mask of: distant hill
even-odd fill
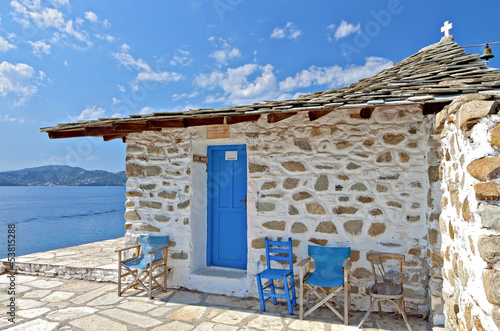
[[[78,167],[74,167],[57,165],[45,166],[14,171],[0,172],[0,186],[124,186],[126,181],[126,176],[125,171],[115,173],[99,170],[88,171]]]

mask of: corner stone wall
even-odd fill
[[[442,153],[443,159],[440,172],[443,195],[441,202],[442,212],[439,221],[442,243],[441,253],[444,258],[442,273],[444,280],[443,284],[444,310],[447,330],[498,330],[500,326],[500,162],[500,117],[497,113],[499,109],[495,96],[484,94],[473,94],[460,97],[442,111],[436,117],[436,129],[441,132]]]
[[[373,280],[366,254],[374,251],[406,254],[404,269],[406,306],[408,313],[427,316],[432,308],[428,286],[441,282],[440,266],[438,223],[440,193],[432,189],[438,184],[438,140],[429,140],[432,119],[416,106],[387,106],[373,108],[369,117],[358,108],[336,110],[311,122],[305,111],[277,123],[269,124],[263,115],[258,122],[234,124],[229,127],[230,140],[206,140],[206,127],[196,127],[130,134],[127,138],[127,161],[126,244],[134,243],[138,234],[146,232],[168,234],[172,238],[169,252],[170,286],[194,287],[191,276],[200,266],[195,257],[205,254],[206,244],[192,238],[200,234],[206,221],[201,210],[206,207],[205,194],[197,183],[203,182],[201,164],[192,162],[193,154],[206,154],[206,144],[246,144],[248,164],[248,257],[247,274],[240,292],[225,293],[224,286],[203,289],[207,292],[258,297],[254,275],[265,267],[264,236],[279,239],[294,238],[294,261],[307,257],[307,245],[347,245],[352,247],[352,309],[367,310],[369,302],[367,292]],[[394,310],[388,304],[384,310]],[[440,298],[438,289],[433,295]]]

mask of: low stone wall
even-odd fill
[[[368,116],[358,108],[337,110],[311,122],[306,111],[272,125],[263,117],[257,122],[230,125],[230,139],[207,140],[205,127],[197,127],[130,134],[127,138],[127,187],[126,236],[127,244],[135,242],[137,234],[146,232],[169,234],[171,238],[169,265],[173,274],[171,285],[195,288],[193,275],[204,266],[206,250],[206,165],[192,162],[193,154],[206,155],[206,146],[214,144],[243,144],[247,146],[248,170],[248,261],[246,278],[242,279],[237,290],[226,290],[222,281],[218,287],[202,289],[207,292],[256,297],[255,274],[264,269],[264,237],[279,238],[293,237],[295,261],[307,257],[307,245],[348,245],[352,247],[353,274],[352,301],[354,309],[367,310],[369,301],[367,291],[373,281],[366,253],[376,251],[406,254],[404,270],[407,309],[410,313],[425,316],[429,313],[430,298],[427,290],[431,271],[434,283],[439,282],[439,240],[435,230],[440,207],[438,203],[440,196],[431,191],[438,181],[438,144],[429,145],[431,117],[422,115],[422,110],[416,106],[386,106],[370,109]],[[395,310],[388,305],[384,309]]]
[[[500,164],[500,119],[498,105],[493,96],[484,94],[473,94],[460,97],[436,116],[436,128],[441,131],[442,151],[443,158],[441,170],[443,196],[441,201],[442,211],[439,222],[442,236],[441,254],[445,257],[442,272],[444,280],[443,295],[445,300],[446,330],[495,330],[500,328]]]

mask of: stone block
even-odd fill
[[[312,147],[309,141],[307,140],[295,140],[294,143],[294,145],[298,147],[300,150],[305,151],[312,151]]]
[[[156,184],[141,184],[140,187],[141,190],[145,190],[150,191],[155,189],[156,188]]]
[[[362,183],[357,183],[352,186],[351,186],[350,190],[353,191],[366,191],[369,189]]]
[[[401,163],[405,163],[409,162],[410,158],[410,156],[406,153],[402,152],[400,153],[399,154],[399,160]]]
[[[354,142],[346,141],[340,141],[342,142],[338,142],[335,144],[337,149],[340,150],[348,148],[354,145]]]
[[[363,267],[361,267],[356,269],[350,274],[356,278],[360,279],[365,278],[372,277],[372,273],[370,271]]]
[[[361,233],[363,225],[363,220],[352,220],[345,223],[344,224],[344,228],[347,233],[354,235],[358,235]]]
[[[481,203],[478,209],[478,212],[481,218],[481,223],[483,228],[498,230],[500,230],[500,207],[495,205],[491,205],[486,203]]]
[[[381,215],[383,215],[383,213],[381,209],[375,208],[377,209],[373,209],[369,211],[370,215],[374,216],[375,217]]]
[[[496,109],[496,103],[497,102],[493,101],[474,100],[469,102],[464,105],[461,108],[457,113],[458,117],[458,126],[461,128],[465,127],[468,121],[481,118],[487,115],[492,112]]]
[[[139,231],[150,232],[160,232],[160,229],[151,225],[147,224],[149,225],[143,225],[139,227]]]
[[[256,203],[256,207],[257,211],[262,212],[273,211],[276,209],[276,205],[274,203],[264,202],[258,202],[260,203]]]
[[[379,163],[388,163],[392,162],[392,157],[391,152],[387,152],[382,154],[381,154],[377,157],[376,162]]]
[[[478,243],[478,248],[480,256],[488,263],[495,263],[500,261],[500,236],[490,236],[488,237],[484,236],[479,238]]]
[[[190,204],[190,200],[186,200],[186,201],[181,202],[177,204],[177,209],[182,210],[182,209],[186,209]]]
[[[500,149],[500,124],[496,125],[496,126],[489,130],[490,142],[493,147],[498,149],[499,147]]]
[[[127,210],[124,216],[125,220],[130,221],[138,221],[142,219],[139,213],[135,210]]]
[[[364,196],[360,196],[356,198],[357,201],[362,203],[366,204],[370,203],[374,201],[374,198],[372,197]]]
[[[182,252],[176,252],[170,255],[172,259],[181,260],[187,260],[188,258],[188,254],[186,252]]]
[[[128,147],[127,145],[126,152],[128,154],[141,154],[145,152],[145,150],[144,146],[134,145],[129,145]]]
[[[315,230],[315,232],[325,233],[332,234],[336,234],[338,233],[335,225],[330,221],[326,221],[319,223]]]
[[[480,181],[488,181],[494,179],[500,178],[500,156],[494,156],[490,157],[486,157],[472,161],[467,167],[469,174]]]
[[[498,329],[500,329],[500,306],[495,306],[492,311],[492,317],[493,321]]]
[[[251,247],[254,249],[264,249],[265,247],[265,239],[263,238],[253,239],[252,242]]]
[[[286,226],[286,222],[284,221],[269,221],[264,223],[263,222],[262,226],[267,229],[280,231],[284,231]]]
[[[500,305],[500,272],[496,270],[492,269],[485,269],[483,272],[483,284],[485,293],[487,298],[489,302],[496,305]]]
[[[300,201],[308,199],[312,197],[313,196],[309,193],[304,191],[297,193],[292,196],[292,199],[295,201]]]
[[[157,209],[161,209],[162,207],[162,203],[154,201],[149,201],[141,200],[139,203],[141,207],[146,208]]]
[[[429,229],[428,232],[428,237],[429,243],[431,246],[435,246],[438,243],[439,233],[436,229]]]
[[[301,222],[295,222],[292,226],[290,231],[292,232],[290,233],[303,233],[307,232],[307,228],[305,224]]]
[[[316,182],[315,185],[314,189],[317,191],[324,191],[328,190],[329,184],[328,176],[326,175],[321,175]]]
[[[293,205],[289,205],[289,207],[288,211],[289,215],[298,215],[299,213],[298,209],[294,206]]]
[[[308,213],[316,215],[322,215],[326,214],[326,212],[324,208],[321,204],[317,203],[309,203],[307,204],[306,205],[306,209]]]
[[[288,161],[286,162],[282,162],[281,165],[287,170],[291,172],[298,172],[305,171],[306,169],[304,165],[300,162],[294,161]]]
[[[249,171],[249,173],[262,173],[267,171],[268,170],[268,166],[264,165],[257,164],[253,163],[249,163],[248,167]]]
[[[139,197],[143,197],[143,193],[142,192],[134,191],[127,191],[125,194],[127,198]]]
[[[275,181],[271,181],[273,182],[266,182],[262,185],[261,190],[269,190],[273,189],[277,187],[277,185]]]
[[[428,171],[428,175],[429,181],[430,183],[434,183],[439,181],[439,166],[429,166]]]
[[[358,208],[350,206],[339,206],[333,208],[333,213],[338,215],[345,214],[351,214],[349,215],[355,214],[358,210]]]
[[[308,241],[321,246],[325,246],[328,242],[328,240],[324,239],[310,238]]]
[[[458,102],[456,103],[464,103],[475,100],[486,100],[491,99],[492,96],[489,94],[478,93],[474,93],[472,94],[465,94],[461,96],[460,97]]]
[[[361,167],[358,164],[351,162],[346,166],[346,169],[351,170],[355,170]]]
[[[498,200],[500,197],[500,183],[492,182],[489,182],[485,183],[479,183],[474,185],[475,194],[477,199],[482,200]]]
[[[373,237],[377,236],[385,232],[386,228],[386,227],[385,223],[377,222],[375,222],[371,224],[369,230],[368,229],[368,234]]]
[[[173,191],[163,191],[158,193],[158,197],[165,199],[169,199],[172,200],[176,198],[177,196],[177,192]]]
[[[402,142],[405,138],[403,134],[385,134],[383,137],[384,143],[390,145],[397,145]]]
[[[283,188],[287,190],[290,190],[295,188],[298,187],[298,186],[300,179],[296,178],[286,178],[283,184]]]
[[[126,174],[128,178],[135,177],[151,177],[160,176],[161,174],[161,168],[158,166],[143,166],[138,164],[132,163],[127,163],[126,166]]]
[[[158,222],[163,223],[169,222],[171,218],[167,216],[161,215],[155,215],[154,220]]]

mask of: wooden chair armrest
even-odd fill
[[[303,268],[305,265],[311,261],[311,257],[308,257],[300,261],[297,265],[299,268]]]
[[[347,258],[343,263],[343,265],[344,273],[349,272],[350,272],[350,271],[352,267],[352,261],[351,263],[350,258]]]
[[[167,244],[166,246],[162,247],[150,252],[148,252],[148,254],[153,255],[169,247],[168,246]]]
[[[122,251],[134,248],[140,247],[140,244],[136,244],[138,245],[129,246],[124,248],[119,248],[114,251],[116,252],[122,252]]]

